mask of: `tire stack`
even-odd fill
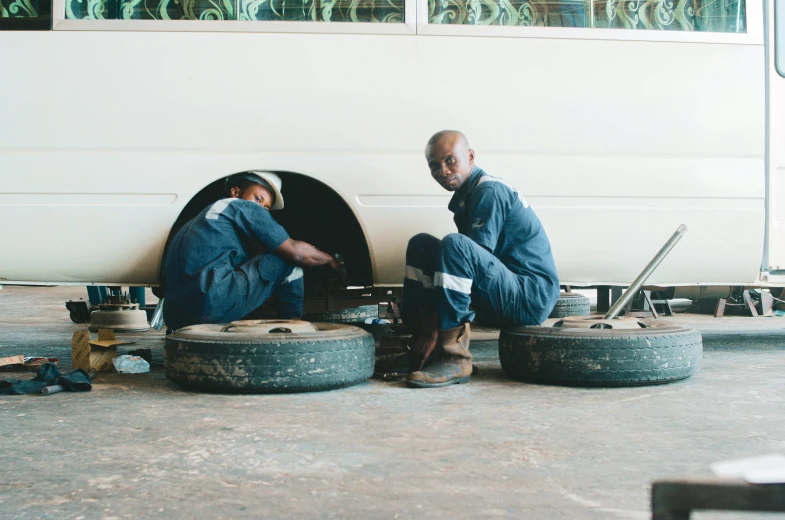
[[[350,308],[332,312],[326,312],[305,316],[310,320],[318,320],[323,322],[342,323],[358,327],[372,334],[374,340],[376,361],[375,366],[374,377],[384,379],[390,379],[404,376],[409,371],[408,352],[407,342],[411,334],[408,327],[386,323],[365,323],[369,319],[375,319],[379,318],[378,305],[368,305],[354,308]]]
[[[336,311],[325,312],[310,314],[304,318],[312,322],[337,323],[352,324],[365,323],[366,319],[375,319],[379,317],[378,305],[365,305],[357,307],[343,309]]]
[[[590,301],[588,297],[575,293],[568,293],[562,292],[554,308],[548,318],[559,318],[573,316],[588,316],[590,313]]]
[[[366,305],[357,307],[343,309],[336,311],[317,313],[306,315],[305,319],[313,322],[340,323],[355,326],[363,329],[372,334],[377,347],[382,337],[391,333],[391,324],[387,323],[366,323],[366,320],[376,320],[379,316],[378,305]]]

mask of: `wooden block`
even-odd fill
[[[111,329],[99,329],[98,332],[98,340],[101,341],[106,341],[115,340],[116,338],[114,331]]]
[[[90,354],[90,359],[91,369],[97,372],[114,370],[113,360],[117,354],[116,347],[104,348],[95,349],[94,347]]]
[[[87,371],[108,371],[113,369],[113,360],[117,353],[116,344],[108,345],[93,345],[90,339],[88,331],[78,331],[74,333],[72,340],[72,368],[75,369],[81,368]],[[99,342],[104,343],[111,343],[114,338],[114,334],[110,329],[111,339],[105,334],[102,342],[101,331],[99,331]]]
[[[91,348],[89,344],[89,331],[77,331],[73,333],[72,342],[72,369],[83,369],[89,372],[90,370],[90,354]]]
[[[20,365],[24,363],[24,355],[15,355],[12,356],[0,358],[0,366],[4,366],[11,365],[20,364]]]

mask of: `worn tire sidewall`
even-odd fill
[[[499,346],[499,357],[503,370],[513,378],[530,382],[582,386],[633,386],[664,383],[688,378],[699,371],[703,351],[701,334],[696,330],[670,325],[663,325],[639,330],[557,329],[546,327],[523,327],[503,330],[500,335]]]
[[[292,336],[287,334],[212,333],[208,331],[179,331],[167,336],[164,354],[166,378],[188,388],[220,392],[267,393],[317,391],[346,387],[366,380],[372,376],[375,360],[373,336],[362,329],[342,324],[318,323],[319,333]]]

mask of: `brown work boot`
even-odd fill
[[[437,345],[433,354],[421,370],[410,372],[407,377],[407,386],[422,388],[438,387],[469,382],[472,372],[472,357],[469,349],[470,339],[470,325],[466,323],[458,327],[439,331]]]
[[[409,371],[413,372],[421,369],[433,351],[437,344],[438,336],[438,315],[434,312],[422,312],[416,317],[415,322],[411,324],[413,334],[408,343],[409,349]]]

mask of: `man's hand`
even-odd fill
[[[338,277],[339,283],[344,287],[348,286],[348,279],[345,264],[342,255],[336,254],[333,258],[333,262],[331,262],[330,267],[337,273]]]
[[[276,249],[272,252],[290,264],[302,267],[315,267],[325,265],[329,265],[334,268],[333,265],[338,263],[337,260],[330,255],[305,242],[294,240],[290,238],[285,241]]]
[[[273,252],[287,262],[302,267],[306,267],[329,266],[336,274],[341,285],[345,287],[348,283],[345,266],[341,255],[332,256],[305,242],[288,239]]]

